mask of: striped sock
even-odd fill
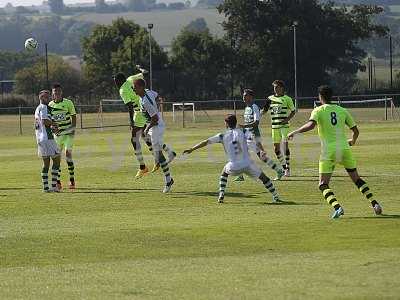
[[[228,178],[228,174],[226,174],[225,172],[221,174],[219,184],[219,193],[224,195],[227,183]]]
[[[335,196],[332,189],[331,190],[327,184],[321,184],[319,187],[319,188],[328,204],[332,206],[336,210],[340,208],[340,205]]]
[[[56,184],[59,177],[59,167],[54,167],[53,165],[52,170],[52,189],[55,190],[56,188]]]
[[[160,165],[164,174],[165,178],[165,183],[167,184],[171,181],[171,177],[169,167],[167,162],[165,158],[162,153],[160,153],[160,157],[159,162],[160,160]]]
[[[283,156],[281,152],[282,151],[276,151],[275,153],[277,158],[281,165],[283,169],[286,169],[286,164]]]
[[[67,163],[70,177],[70,182],[73,183],[75,181],[74,176],[74,163],[72,159],[67,159]]]
[[[288,148],[285,153],[285,158],[286,168],[289,169],[290,169],[290,152]]]
[[[48,191],[49,190],[48,179],[48,171],[50,171],[46,168],[42,168],[41,176],[43,185],[43,189],[44,191]]]
[[[264,153],[262,156],[260,152],[257,153],[257,154],[262,161],[264,162],[271,168],[275,171],[277,172],[282,169],[282,168],[277,164],[270,158]]]
[[[372,208],[375,204],[379,203],[375,200],[374,199],[373,194],[370,190],[369,186],[368,185],[364,180],[360,178],[355,183],[359,190],[365,197],[368,201],[369,200],[372,206]]]
[[[274,197],[278,197],[277,191],[276,190],[271,180],[269,179],[271,178],[266,177],[266,179],[263,183],[265,187],[273,196]]]

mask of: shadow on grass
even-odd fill
[[[346,217],[346,219],[377,219],[375,220],[384,219],[400,219],[400,215],[390,214],[382,214],[378,216],[356,217]]]
[[[130,191],[160,191],[160,189],[152,188],[108,188],[104,187],[100,188],[78,187],[74,192],[87,191],[95,191],[92,193],[99,192],[107,192],[109,191],[122,192],[120,193],[124,192],[128,193]],[[83,193],[85,192],[80,192]]]
[[[184,192],[171,192],[171,194],[178,195],[182,195],[202,197],[213,197],[217,198],[218,196],[218,192],[204,191],[186,191]],[[233,192],[227,192],[226,194],[225,192],[225,197],[242,198],[253,198],[257,197],[257,194],[261,194],[263,193],[258,193],[248,194]],[[175,197],[178,198],[182,198],[180,197]]]

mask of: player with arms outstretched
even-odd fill
[[[316,126],[318,126],[318,132],[321,142],[321,152],[319,164],[319,188],[327,202],[335,209],[332,218],[338,218],[344,214],[344,210],[337,200],[335,195],[329,185],[332,174],[337,163],[342,164],[359,190],[370,202],[374,212],[378,215],[382,213],[382,209],[380,205],[374,197],[368,185],[359,175],[356,168],[356,162],[351,151],[350,146],[355,145],[360,132],[350,113],[345,109],[335,104],[331,104],[332,90],[329,86],[321,86],[319,89],[319,99],[322,105],[314,109],[311,114],[310,120],[304,125],[293,132],[289,133],[288,138],[292,140],[295,135],[312,130]],[[352,132],[352,138],[347,140],[345,132],[347,126]]]
[[[254,101],[254,91],[250,89],[245,89],[243,93],[243,100],[246,105],[244,112],[244,124],[239,125],[239,127],[244,128],[246,132],[247,142],[248,147],[251,151],[255,152],[259,159],[265,163],[277,173],[276,179],[280,179],[284,174],[284,170],[280,167],[271,159],[267,155],[265,151],[261,142],[261,136],[259,127],[260,117],[260,110],[258,106]],[[234,180],[236,181],[243,181],[244,179],[243,175],[241,175]]]
[[[49,112],[53,121],[57,126],[58,130],[57,130],[55,139],[61,151],[65,149],[65,154],[69,172],[70,179],[69,188],[71,189],[75,189],[75,174],[74,172],[75,168],[72,156],[76,124],[76,113],[74,105],[72,101],[63,97],[63,93],[61,85],[57,83],[52,86],[52,96],[53,100],[49,103]],[[57,185],[58,189],[62,189],[61,181],[58,179]]]
[[[35,111],[35,131],[38,148],[38,155],[43,159],[43,165],[41,174],[44,192],[58,192],[57,183],[60,167],[60,151],[54,139],[53,130],[57,131],[57,127],[53,123],[49,114],[48,113],[48,104],[50,100],[50,91],[46,90],[42,90],[39,94],[40,103]],[[50,166],[50,157],[53,163],[51,172],[52,178],[52,186],[50,190],[48,180],[48,174]]]
[[[295,108],[291,97],[285,94],[285,83],[281,80],[276,80],[272,83],[274,90],[274,95],[268,96],[267,103],[262,110],[262,114],[270,110],[271,115],[272,138],[274,145],[274,150],[277,158],[280,162],[285,171],[285,176],[290,176],[290,152],[287,137],[289,130],[289,123],[295,114]],[[282,142],[285,157],[284,158],[281,152],[281,144]]]
[[[236,128],[237,124],[237,120],[235,115],[228,115],[225,119],[225,123],[227,130],[225,133],[220,133],[208,139],[203,141],[189,149],[185,150],[183,154],[189,154],[196,150],[215,143],[222,143],[229,161],[225,166],[220,177],[220,185],[218,201],[220,203],[224,203],[225,190],[229,175],[238,176],[236,175],[246,174],[251,177],[262,182],[265,188],[272,194],[273,202],[278,203],[282,202],[272,182],[251,159],[248,151],[247,142],[247,138],[243,129]]]
[[[152,149],[155,160],[157,164],[159,164],[164,174],[165,180],[165,186],[162,193],[168,193],[171,189],[174,182],[173,178],[171,176],[168,162],[164,156],[163,151],[163,137],[165,130],[165,124],[158,109],[157,104],[157,100],[158,94],[154,91],[146,89],[146,83],[144,79],[138,79],[134,81],[134,90],[137,95],[141,97],[141,105],[144,111],[148,115],[147,118],[151,121],[147,123],[146,127],[143,132],[145,136],[149,135],[151,140]]]

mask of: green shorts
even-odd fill
[[[281,143],[282,139],[283,141],[287,141],[287,137],[289,132],[289,127],[281,127],[283,128],[273,129],[272,130],[272,140],[274,144],[279,143]]]
[[[70,134],[66,134],[68,135],[64,135],[56,136],[55,138],[56,142],[60,149],[61,150],[65,148],[67,150],[72,150],[74,142],[74,135]]]
[[[353,156],[351,149],[345,149],[339,152],[337,151],[333,151],[326,154],[321,154],[319,164],[319,173],[333,173],[336,164],[338,163],[342,165],[346,169],[355,169],[356,167],[356,161]]]

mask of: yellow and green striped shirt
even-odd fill
[[[286,119],[293,110],[294,112],[295,108],[291,97],[287,96],[288,95],[278,96],[273,95],[268,97],[271,103],[270,102],[271,121],[272,129],[286,128],[289,127],[289,124],[282,124],[282,120]]]
[[[73,133],[75,129],[72,124],[72,116],[76,115],[75,107],[72,101],[68,99],[64,98],[59,102],[52,101],[48,104],[49,110],[49,114],[52,120],[57,124],[59,131],[56,135],[65,135]]]

